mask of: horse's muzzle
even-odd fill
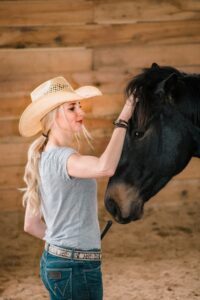
[[[121,224],[126,224],[132,222],[130,221],[135,221],[141,218],[143,214],[143,203],[142,199],[138,196],[138,193],[135,187],[133,186],[128,185],[124,183],[117,183],[119,184],[114,184],[110,187],[107,189],[105,197],[105,206],[108,211],[113,217],[115,221]]]

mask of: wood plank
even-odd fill
[[[189,66],[190,65],[186,66],[180,66],[179,69],[181,71],[189,73],[191,73],[195,74],[193,73],[200,74],[200,65],[196,64],[198,65],[192,66],[193,65]]]
[[[49,74],[51,72],[57,73],[58,75],[64,72],[68,72],[83,71],[90,70],[92,65],[92,50],[79,47],[81,48],[75,47],[77,48],[65,48],[43,49],[21,49],[17,50],[13,49],[0,50],[0,61],[1,67],[0,80],[6,81],[13,77],[13,75],[17,76],[21,75],[25,76],[31,73],[35,73],[35,77],[39,73]]]
[[[0,210],[1,212],[6,211],[22,210],[24,209],[22,205],[22,193],[16,189],[1,189],[0,192]]]
[[[57,76],[64,76],[69,82],[73,87],[75,90],[80,85],[74,80],[71,72],[57,72],[51,71],[47,73],[39,72],[24,74],[19,70],[18,72],[17,70],[11,74],[10,73],[8,78],[4,78],[2,73],[0,73],[0,78],[3,77],[1,81],[0,82],[0,100],[6,98],[6,99],[10,97],[11,98],[15,96],[20,99],[20,97],[24,98],[30,96],[30,92],[41,83],[46,81]],[[83,73],[87,73],[91,71],[85,71]]]
[[[39,72],[29,73],[24,74],[24,70],[19,69],[5,77],[2,69],[0,72],[0,104],[3,100],[2,107],[13,98],[17,106],[17,101],[25,101],[24,104],[25,104],[27,100],[29,104],[29,95],[32,90],[40,84],[45,81],[60,75],[64,76],[72,85],[75,89],[79,86],[86,85],[92,85],[96,86],[105,94],[113,94],[122,93],[126,85],[131,78],[141,72],[141,67],[146,67],[150,66],[149,61],[148,64],[141,66],[134,67],[132,62],[131,64],[131,68],[127,69],[128,68],[122,69],[113,67],[109,67],[109,70],[100,70],[102,69],[82,71],[68,72],[65,70],[55,72],[51,71],[45,73],[44,71]],[[194,73],[200,73],[200,65],[197,60],[196,64],[186,65],[178,65],[180,66],[173,65],[180,70],[185,72]],[[153,60],[153,53],[152,58]]]
[[[24,166],[27,160],[27,153],[29,145],[29,143],[17,143],[19,144],[13,143],[3,143],[5,144],[0,144],[0,154],[1,152],[0,159],[0,167],[7,166]]]
[[[6,144],[15,143],[17,147],[18,144],[25,143],[31,143],[33,139],[34,138],[28,138],[20,136],[4,136],[6,137],[1,137],[0,140],[0,144]]]
[[[82,108],[86,114],[86,118],[111,117],[116,115],[122,108],[125,101],[122,94],[115,94],[107,95],[109,94],[101,96],[94,99],[89,99],[86,101],[82,101]],[[12,121],[15,119],[19,119],[19,117],[26,107],[28,105],[31,103],[29,96],[22,96],[18,95],[14,94],[7,94],[3,97],[2,93],[0,96],[0,121]]]
[[[21,188],[25,186],[25,184],[23,181],[24,170],[24,166],[5,166],[7,167],[1,166],[0,169],[1,170],[0,175],[0,189],[14,189]]]
[[[144,47],[138,46],[134,46],[130,45],[126,46],[104,47],[98,49],[94,49],[94,70],[104,70],[115,69],[119,72],[122,70],[131,71],[132,68],[141,68],[152,65],[152,62],[156,62],[161,65],[173,65],[178,67],[185,65],[195,65],[200,58],[200,44],[188,44],[186,45],[170,45],[148,46]]]
[[[89,112],[87,117],[85,117],[84,124],[87,128],[92,134],[95,134],[95,131],[98,129],[104,130],[104,132],[108,131],[112,123],[114,117],[118,115],[119,114],[114,114],[111,116],[106,116],[106,114],[102,117],[97,116],[89,117]],[[9,118],[3,119],[4,118],[0,119],[0,138],[4,138],[7,136],[13,136],[11,137],[17,136],[19,137],[20,135],[18,130],[19,118]],[[102,109],[99,109],[99,115],[103,115],[103,113]],[[109,109],[112,109],[111,105]],[[95,112],[98,112],[97,108]]]
[[[95,10],[94,21],[101,24],[110,23],[126,23],[150,21],[150,22],[155,21],[178,20],[199,19],[200,6],[200,2],[195,0],[187,0],[177,1],[179,0],[157,2],[153,0],[142,0],[139,2],[136,0],[124,0],[122,5],[122,0],[100,0],[95,3]]]
[[[113,94],[118,93],[122,93],[125,86],[130,77],[139,73],[141,69],[137,68],[131,69],[131,73],[125,72],[116,72],[116,70],[112,70],[108,72],[100,71],[93,71],[91,70],[87,71],[73,72],[69,73],[65,71],[59,72],[38,73],[22,74],[20,70],[13,73],[9,75],[9,78],[2,78],[0,82],[0,102],[9,99],[16,97],[18,99],[28,97],[31,91],[40,84],[45,81],[60,75],[65,77],[73,87],[75,90],[78,86],[87,85],[92,85],[96,86],[101,89],[102,93],[111,93]],[[0,73],[0,80],[2,76],[3,77],[3,73]],[[200,65],[199,68],[200,71]]]
[[[17,72],[10,74],[9,78],[4,78],[0,82],[0,117],[7,116],[7,102],[10,107],[11,112],[11,116],[16,116],[21,112],[20,107],[24,107],[30,102],[30,98],[29,94],[34,88],[43,82],[59,75],[63,76],[72,84],[73,88],[76,88],[83,85],[93,85],[98,87],[106,97],[108,93],[109,94],[122,94],[126,85],[131,78],[135,76],[141,72],[141,68],[136,68],[132,67],[130,71],[124,70],[118,70],[110,68],[109,70],[93,70],[77,72],[73,72],[69,73],[65,71],[59,73],[53,72],[44,73],[42,72],[37,74],[33,73],[24,75]],[[184,65],[178,66],[178,70],[190,73],[200,73],[200,63],[198,66],[197,61],[195,65]],[[0,78],[1,76],[4,74],[0,74]],[[16,108],[16,114],[14,111]],[[113,95],[114,100],[115,95]],[[149,65],[144,66],[148,67]]]
[[[99,24],[83,25],[39,26],[29,26],[24,31],[24,27],[6,26],[0,26],[0,48],[23,48],[56,47],[69,47],[82,46],[89,47],[108,46],[131,43],[136,46],[141,45],[187,44],[198,43],[200,40],[199,30],[200,30],[200,20],[187,20],[187,26],[185,26],[185,21],[156,22],[148,23],[124,24]]]
[[[0,120],[0,138],[8,136],[21,136],[19,135],[18,126],[19,120],[18,118],[16,119],[9,119],[11,120],[6,119],[4,120]]]
[[[30,96],[25,94],[25,92],[23,93],[16,93],[12,92],[14,93],[1,93],[0,96],[0,120],[4,119],[10,120],[12,121],[13,117],[14,119],[18,119],[21,114],[28,104],[30,104],[31,100],[30,101]]]
[[[162,5],[152,0],[141,0],[139,4],[137,0],[125,0],[122,5],[121,0],[98,1],[80,0],[75,1],[71,0],[66,1],[64,0],[50,1],[41,0],[35,1],[27,1],[19,0],[15,6],[13,5],[13,1],[0,1],[0,25],[11,26],[51,25],[82,24],[94,22],[97,23],[131,23],[149,21],[184,20],[199,19],[199,1],[192,0],[190,1],[185,0],[181,1],[176,0],[171,2],[167,1],[162,2]]]
[[[14,5],[13,1],[0,1],[0,25],[12,26],[14,25],[18,26],[37,25],[54,25],[77,24],[83,24],[93,21],[93,9],[94,3],[90,0],[75,0],[77,1],[69,0],[66,1],[64,0],[48,1],[44,0],[33,1],[20,0],[22,1],[17,1],[17,5]],[[23,30],[26,31],[26,26]]]

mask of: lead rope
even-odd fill
[[[112,220],[108,220],[107,223],[101,233],[101,241],[103,238],[106,234],[112,225]]]

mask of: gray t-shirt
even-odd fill
[[[98,220],[97,197],[97,183],[95,179],[80,178],[69,176],[66,165],[68,157],[73,153],[77,152],[75,149],[67,147],[54,147],[42,153],[39,163],[39,172],[41,180],[39,188],[41,196],[41,209],[47,228],[45,234],[44,240],[51,244],[63,247],[69,247],[87,250],[90,249],[101,249],[99,221]]]

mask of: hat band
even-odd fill
[[[38,97],[33,100],[36,101],[49,94],[51,94],[62,91],[70,92],[74,92],[74,91],[69,85],[65,84],[56,83],[52,85],[51,85],[49,89],[47,91],[43,91],[43,93],[39,95],[38,96]]]

